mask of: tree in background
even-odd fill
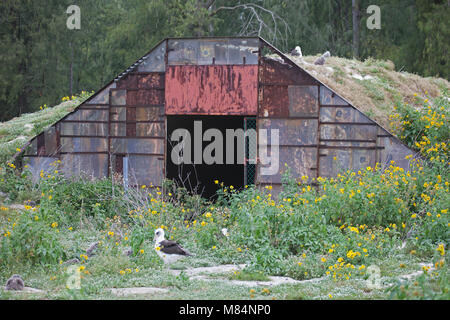
[[[333,55],[351,58],[355,56],[363,60],[371,56],[380,59],[391,59],[398,69],[421,74],[425,76],[440,76],[448,79],[449,23],[450,3],[446,0],[352,0],[327,0],[96,0],[48,0],[44,2],[28,0],[3,0],[0,4],[0,62],[2,66],[0,70],[0,121],[6,120],[23,113],[35,111],[43,104],[53,105],[69,93],[71,86],[74,93],[84,90],[98,90],[162,39],[166,37],[201,36],[261,36],[285,52],[300,44],[304,54],[313,55],[329,50]],[[67,6],[77,4],[81,9],[81,30],[66,29]],[[365,28],[368,16],[366,9],[371,3],[381,8],[381,30]]]

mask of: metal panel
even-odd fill
[[[87,110],[79,109],[72,114],[71,114],[66,118],[63,120],[74,121],[107,121],[108,119],[108,110]]]
[[[389,166],[391,161],[395,161],[395,165],[401,167],[406,170],[409,170],[410,166],[410,160],[404,158],[408,155],[413,155],[414,151],[411,150],[399,142],[393,137],[385,136],[387,137],[378,137],[378,146],[385,148],[378,151],[378,157],[377,161],[384,166]]]
[[[138,67],[137,72],[165,72],[165,57],[166,45],[166,41],[164,41],[160,44],[148,54],[143,57],[143,61]]]
[[[271,130],[278,130],[279,134],[279,145],[293,145],[297,146],[304,145],[318,145],[318,139],[317,135],[318,125],[318,120],[310,119],[258,119],[258,126],[259,130],[264,129],[268,130],[266,137],[270,139],[271,134]],[[268,144],[268,141],[260,140],[258,144]],[[269,140],[270,145],[274,143]]]
[[[108,156],[105,154],[63,154],[61,157],[61,169],[66,177],[93,178],[103,178],[107,176],[108,172]]]
[[[228,48],[229,55],[228,62],[230,64],[258,64],[259,39],[229,39]]]
[[[318,86],[288,86],[289,102],[289,116],[291,117],[314,116],[318,116],[319,107],[318,100]]]
[[[172,40],[172,39],[168,41],[168,64],[173,65],[198,64],[199,48],[199,39],[180,39]]]
[[[65,135],[96,136],[105,136],[107,133],[107,123],[78,123],[64,122],[64,121],[60,123],[61,135]]]
[[[111,90],[111,100],[110,105],[124,105],[126,104],[126,100],[127,90]]]
[[[215,39],[170,39],[168,42],[169,53],[168,54],[168,65],[244,65],[256,65],[258,62],[259,39],[242,38],[226,39],[227,38]]]
[[[130,155],[128,158],[128,184],[133,185],[144,185],[162,186],[163,168],[164,162],[155,156]]]
[[[126,89],[131,88],[135,89],[138,88],[138,80],[139,76],[137,74],[133,74],[129,73],[118,81],[117,84],[117,88],[122,89]]]
[[[376,149],[320,149],[320,153],[322,156],[320,157],[319,176],[324,177],[335,177],[339,173],[348,170],[356,171],[365,169],[369,166],[373,167],[375,163]]]
[[[359,111],[353,108],[349,108],[347,107],[343,108],[335,107],[321,107],[320,112],[320,121],[325,122],[351,122],[370,123],[374,123],[373,121]]]
[[[263,183],[282,183],[282,175],[286,169],[285,163],[290,169],[292,178],[300,179],[302,176],[315,177],[316,175],[315,169],[317,161],[317,148],[293,147],[284,147],[280,146],[279,153],[279,166],[278,173],[274,175],[262,175],[261,169],[265,166],[258,164],[258,182]],[[261,152],[265,154],[268,149],[269,158],[271,153],[271,147],[259,146]]]
[[[363,125],[341,124],[320,124],[320,139],[339,140],[375,140],[377,136],[377,126],[371,125]]]
[[[260,77],[259,81],[264,85],[270,85],[274,84],[281,85],[316,85],[319,83],[315,79],[305,72],[300,69],[293,66],[289,64],[284,63],[274,59],[263,57],[265,58],[261,58],[260,73]]]
[[[158,121],[163,120],[163,117],[164,109],[155,107],[156,108],[138,108],[140,107],[136,108],[136,120],[139,121]]]
[[[111,123],[110,126],[110,136],[126,136],[126,123]]]
[[[126,105],[162,105],[164,102],[164,91],[155,89],[141,89],[137,90],[127,90],[127,96]]]
[[[86,104],[82,104],[77,108],[80,109],[106,109],[109,107],[105,105]]]
[[[348,103],[346,102],[334,92],[322,85],[321,87],[320,85],[320,104],[323,105],[348,105]]]
[[[112,83],[104,89],[96,93],[94,97],[89,100],[84,103],[86,104],[108,104],[109,102],[109,93],[110,89],[116,88],[116,83],[114,82]]]
[[[166,114],[196,114],[255,115],[257,111],[257,66],[225,66],[169,66],[167,71],[165,91],[166,99]]]
[[[228,60],[228,48],[227,50],[228,43],[228,39],[216,40],[211,40],[205,39],[207,40],[199,42],[199,47],[198,64],[200,65],[223,64],[227,64]]]
[[[158,73],[152,73],[150,74],[139,75],[138,77],[138,81],[137,86],[139,88],[147,89],[154,88],[164,88],[164,74]]]
[[[39,180],[40,176],[41,170],[46,173],[52,173],[52,172],[55,168],[56,167],[49,165],[52,163],[58,160],[58,158],[54,157],[26,157],[26,155],[23,159],[23,164],[28,166],[27,167],[26,169],[30,172],[31,172],[32,177],[32,181],[35,183]]]
[[[126,119],[126,108],[124,107],[111,107],[110,110],[110,120],[113,121],[125,121]]]
[[[259,110],[259,117],[280,117],[287,118],[289,115],[289,103],[288,86],[264,86],[262,89],[263,92]]]
[[[45,145],[45,149],[46,155],[55,155],[57,152],[58,147],[57,138],[57,134],[55,126],[50,126],[44,133]]]
[[[85,138],[75,137],[71,138],[67,137],[61,137],[61,152],[105,152],[108,150],[107,145],[107,138]]]
[[[26,149],[25,151],[25,155],[37,155],[37,138],[34,138]]]
[[[165,135],[165,130],[164,123],[137,123],[136,126],[136,136],[159,136],[164,137]]]
[[[111,138],[111,153],[122,153],[120,154],[134,153],[159,154],[164,155],[164,139],[159,139],[151,138],[147,139],[123,138]]]

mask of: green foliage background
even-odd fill
[[[238,5],[252,4],[268,27],[261,28],[261,35],[285,52],[300,44],[304,55],[314,55],[329,49],[334,56],[352,57],[352,12],[351,1],[343,0],[250,0],[246,1],[202,0],[95,0],[63,0],[34,1],[28,0],[5,0],[0,3],[0,103],[0,120],[4,121],[18,115],[38,110],[40,105],[46,104],[53,105],[63,96],[69,94],[70,64],[73,64],[73,95],[83,90],[96,91],[166,36],[255,35],[257,27],[245,27],[253,11]],[[392,60],[399,69],[427,76],[439,76],[448,79],[449,41],[449,3],[443,0],[359,0],[360,14],[360,59],[371,57]],[[370,30],[365,27],[368,16],[366,9],[371,3],[381,7],[381,30]],[[67,6],[77,4],[81,10],[81,30],[70,30],[66,28]],[[272,32],[275,27],[271,14],[254,6],[269,10],[275,14],[278,31],[275,38]],[[286,34],[284,20],[289,28]]]

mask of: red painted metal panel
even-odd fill
[[[257,101],[258,69],[258,65],[206,65],[202,66],[168,66],[167,70],[165,90],[166,114],[183,114],[234,115],[256,115],[257,111]]]

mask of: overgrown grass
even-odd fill
[[[399,117],[394,115],[393,122],[399,121],[404,141],[422,153],[423,159],[410,158],[410,170],[405,170],[392,163],[387,167],[368,167],[356,172],[346,171],[334,178],[317,178],[317,188],[305,184],[311,178],[292,179],[287,169],[283,179],[283,191],[278,195],[272,194],[271,186],[261,189],[249,185],[239,192],[231,186],[222,186],[215,202],[206,201],[169,182],[164,182],[165,190],[144,186],[127,190],[107,179],[91,181],[71,181],[60,174],[58,161],[52,164],[37,183],[32,183],[27,171],[19,172],[14,166],[2,165],[0,190],[8,195],[9,203],[2,203],[0,213],[0,281],[4,282],[12,273],[21,273],[31,285],[50,291],[49,298],[98,298],[111,297],[104,288],[148,285],[171,289],[170,298],[191,298],[185,292],[194,292],[195,298],[208,297],[203,288],[211,295],[215,284],[191,280],[183,272],[177,276],[167,272],[153,249],[153,235],[156,228],[164,228],[168,238],[179,241],[196,255],[180,263],[180,271],[187,267],[244,263],[248,266],[240,273],[218,276],[233,280],[265,280],[270,275],[288,276],[298,280],[321,278],[320,286],[313,284],[278,287],[264,291],[222,284],[223,290],[211,296],[218,298],[313,298],[317,299],[390,297],[394,299],[448,299],[448,246],[450,237],[448,148],[448,99],[434,100],[430,108],[416,109],[398,106]],[[66,289],[68,266],[63,261],[78,258],[77,269],[82,277],[83,287],[80,291]],[[419,278],[396,283],[399,275],[421,269],[420,263],[432,263],[435,268]],[[375,289],[363,285],[373,277],[374,265],[379,267],[380,287]],[[9,204],[18,200],[33,200],[37,205],[14,210]],[[87,256],[86,250],[92,242],[99,242],[94,256]],[[12,298],[10,293],[1,292],[2,297]]]

